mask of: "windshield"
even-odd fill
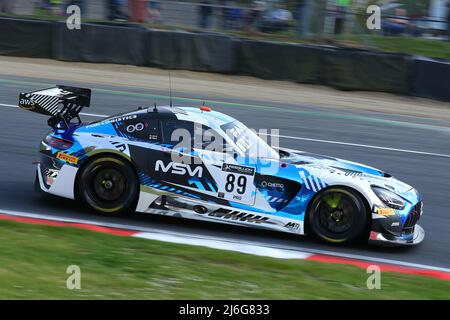
[[[279,159],[279,154],[273,149],[262,139],[253,131],[237,120],[223,125],[222,124],[221,128],[232,140],[237,147],[246,157],[255,158],[262,158]]]

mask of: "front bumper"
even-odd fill
[[[407,246],[420,244],[424,239],[425,235],[425,231],[420,225],[416,224],[414,228],[413,236],[408,238],[398,237],[377,232],[371,231],[369,239],[369,243],[374,244],[392,246],[402,246],[407,245]]]

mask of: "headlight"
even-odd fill
[[[379,187],[371,187],[374,192],[383,203],[392,208],[401,210],[405,208],[405,203],[403,199],[395,193],[383,188]]]

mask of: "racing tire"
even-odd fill
[[[350,243],[360,239],[367,233],[370,220],[366,203],[360,194],[350,188],[338,187],[332,187],[321,192],[313,200],[308,213],[308,227],[315,237],[323,241],[337,244]]]
[[[139,184],[137,176],[132,166],[125,160],[118,157],[108,155],[104,157],[95,158],[87,163],[82,169],[77,179],[77,196],[87,208],[104,215],[123,215],[135,210],[139,192]]]

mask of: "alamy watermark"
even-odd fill
[[[67,289],[72,290],[81,290],[81,270],[79,266],[75,265],[71,265],[67,267],[66,272],[69,276],[66,281],[66,285]]]
[[[377,290],[381,289],[381,270],[379,266],[377,265],[369,265],[366,270],[367,274],[370,274],[366,282],[367,287],[370,291],[375,289]]]
[[[367,7],[366,13],[371,15],[366,19],[366,25],[369,30],[381,30],[381,9],[379,6],[375,5],[371,5]]]
[[[259,129],[258,131],[248,128],[238,122],[229,124],[219,132],[210,128],[206,128],[199,124],[194,124],[193,128],[178,128],[169,133],[170,141],[164,141],[172,146],[171,161],[175,163],[180,163],[184,165],[200,165],[204,160],[215,162],[228,162],[232,159],[240,158],[239,163],[245,165],[253,165],[257,162],[259,166],[264,167],[265,172],[271,172],[275,174],[279,168],[278,163],[271,160],[279,160],[279,153],[275,150],[279,148],[279,129]],[[193,157],[192,154],[197,151],[201,153],[202,157]]]
[[[66,25],[69,30],[80,30],[81,28],[81,8],[77,5],[71,5],[67,7],[66,13],[68,17],[66,21]]]

